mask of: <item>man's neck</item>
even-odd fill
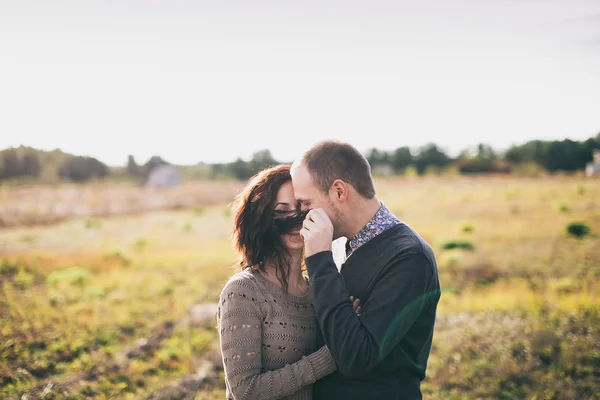
[[[359,199],[353,207],[352,216],[349,218],[347,230],[347,240],[350,241],[355,235],[359,233],[366,224],[373,218],[380,208],[382,204],[380,200],[376,197],[371,198],[373,199]]]

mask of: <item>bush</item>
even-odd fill
[[[472,224],[468,223],[467,223],[463,225],[461,230],[462,230],[463,233],[470,233],[474,232],[475,228]]]
[[[139,252],[143,251],[147,246],[148,245],[148,241],[144,238],[138,238],[134,243],[135,250]]]
[[[402,170],[402,175],[406,177],[410,177],[410,178],[418,176],[418,171],[416,167],[411,165],[407,167]]]
[[[77,157],[72,157],[64,161],[59,168],[59,174],[61,178],[77,182],[84,182],[94,178],[102,178],[108,176],[110,173],[109,167],[96,159],[91,157],[75,156]]]
[[[102,227],[103,223],[101,219],[91,218],[87,218],[84,223],[85,228],[88,229],[94,229],[94,228],[98,229]]]
[[[14,278],[14,281],[16,285],[23,289],[24,289],[30,286],[34,283],[35,279],[34,275],[31,274],[23,269],[20,269],[19,271]]]
[[[127,266],[131,265],[132,261],[131,258],[130,258],[119,249],[115,249],[115,250],[109,252],[104,255],[104,259],[108,262],[112,262],[123,266]]]
[[[444,242],[441,246],[442,250],[463,249],[471,251],[474,250],[474,246],[471,241],[467,240],[464,240],[459,239],[455,240],[451,240]]]
[[[90,279],[91,275],[87,269],[77,266],[72,267],[52,272],[47,278],[47,282],[52,285],[59,285],[64,283],[75,286],[82,286]]]
[[[558,204],[557,209],[559,212],[563,212],[565,213],[570,211],[569,207],[568,206],[565,202],[562,202]]]
[[[197,206],[199,207],[195,207],[193,211],[196,216],[200,216],[204,214],[205,210],[203,207]]]
[[[0,262],[0,275],[12,275],[16,274],[19,270],[19,266],[15,263],[9,262],[8,260],[4,260]]]
[[[516,176],[529,177],[539,177],[547,175],[547,172],[544,167],[539,164],[535,162],[525,162],[514,165],[512,171]]]
[[[591,229],[586,223],[582,222],[572,222],[567,225],[567,231],[570,235],[575,237],[580,238],[587,236],[591,231]]]

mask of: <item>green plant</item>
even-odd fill
[[[586,236],[591,232],[591,228],[586,223],[577,221],[578,222],[572,222],[567,225],[567,231],[570,235],[578,238],[582,238]]]
[[[87,218],[84,223],[85,228],[88,229],[98,229],[102,227],[103,223],[101,219],[93,218]]]
[[[144,238],[138,238],[134,243],[134,248],[139,252],[143,251],[147,246],[148,245],[148,241]]]
[[[475,228],[473,224],[469,223],[465,223],[462,227],[461,229],[463,233],[470,233],[474,232]]]
[[[19,287],[23,289],[28,287],[32,285],[34,283],[35,277],[24,269],[20,269],[18,273],[15,275],[14,280],[15,284]]]
[[[119,249],[116,249],[112,251],[105,254],[104,258],[108,261],[115,261],[120,264],[124,266],[128,266],[131,264],[132,260]]]
[[[199,207],[195,207],[193,211],[196,216],[200,216],[204,214],[205,210],[204,207],[197,206]]]
[[[454,240],[450,240],[442,243],[441,248],[444,250],[459,249],[463,249],[471,251],[474,250],[474,246],[470,240],[458,239]]]
[[[565,203],[567,202],[562,202],[558,204],[557,209],[559,212],[563,212],[565,213],[570,211],[569,206]]]
[[[13,275],[19,271],[18,265],[15,263],[11,262],[7,260],[2,260],[0,263],[0,275]]]
[[[51,285],[58,286],[65,284],[75,286],[83,286],[91,277],[90,272],[86,269],[79,266],[75,266],[64,269],[55,271],[48,275],[46,279],[47,283]]]

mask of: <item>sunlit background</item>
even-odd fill
[[[0,147],[28,145],[48,150],[56,149],[93,156],[110,165],[124,164],[129,153],[144,161],[156,153],[172,163],[223,162],[251,155],[253,151],[268,147],[277,159],[293,159],[304,145],[324,136],[344,139],[363,149],[374,147],[385,149],[435,142],[455,153],[482,140],[500,149],[528,139],[585,139],[597,133],[600,120],[600,3],[594,0],[490,1],[315,1],[293,2],[271,1],[27,1],[3,0],[0,4]]]
[[[317,140],[329,138],[350,142],[365,154],[372,167],[378,196],[396,215],[417,230],[435,249],[443,289],[427,376],[422,386],[425,399],[600,399],[600,295],[600,44],[600,2],[579,0],[395,1],[214,2],[198,1],[0,1],[0,398],[5,399],[224,399],[224,380],[213,313],[222,285],[235,271],[235,255],[230,241],[231,201],[253,174],[268,165],[291,162]]]

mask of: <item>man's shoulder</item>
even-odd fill
[[[399,224],[390,229],[389,241],[386,246],[393,254],[391,258],[404,257],[409,255],[418,256],[422,255],[434,268],[436,265],[435,254],[432,247],[414,228],[402,220]]]
[[[394,245],[393,247],[399,250],[416,250],[431,249],[431,247],[427,241],[410,225],[403,221],[401,221],[388,230],[391,232],[388,238]]]

